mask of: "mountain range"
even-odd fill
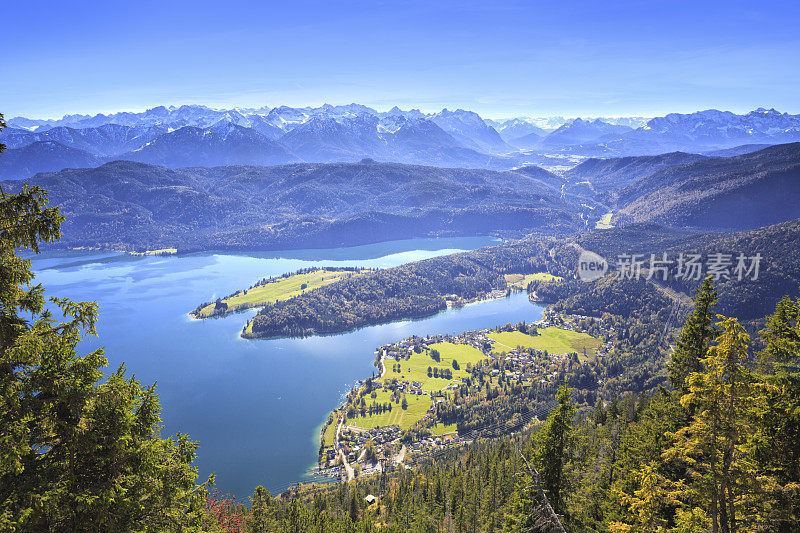
[[[25,179],[38,172],[81,167],[116,160],[130,160],[173,167],[248,164],[268,165],[301,162],[354,162],[366,158],[387,162],[501,170],[554,161],[553,169],[574,158],[654,155],[676,151],[721,154],[720,150],[731,150],[730,156],[770,145],[800,140],[800,116],[761,108],[743,115],[714,110],[652,118],[570,119],[565,118],[488,120],[471,111],[442,109],[438,114],[395,108],[383,112],[358,104],[335,106],[326,104],[320,107],[287,107],[217,110],[203,106],[157,107],[138,113],[125,112],[93,115],[69,115],[59,119],[40,120],[18,117],[8,120],[9,127],[0,133],[0,138],[8,147],[4,163],[0,165],[0,179]]]
[[[268,167],[244,165],[174,169],[130,161],[115,161],[93,168],[41,173],[25,182],[48,189],[51,203],[59,206],[66,219],[59,247],[81,246],[137,250],[177,247],[182,250],[217,249],[284,249],[346,246],[431,235],[472,235],[501,234],[519,236],[532,232],[560,234],[581,230],[592,201],[573,202],[561,195],[559,189],[544,181],[560,179],[544,170],[521,172],[451,169],[364,160],[358,163],[294,164]],[[12,193],[22,188],[23,180],[0,181],[3,192]]]
[[[62,245],[130,249],[177,248],[184,249],[271,249],[352,245],[419,236],[491,234],[518,237],[532,232],[560,235],[591,229],[604,213],[613,212],[612,223],[619,226],[646,222],[697,231],[740,231],[800,218],[800,143],[788,143],[726,158],[679,152],[648,156],[586,160],[560,175],[529,164],[508,171],[474,170],[380,162],[366,158],[357,163],[296,163],[273,166],[232,164],[218,156],[229,154],[258,163],[270,147],[277,158],[293,156],[281,145],[246,127],[225,123],[204,129],[188,126],[161,136],[128,156],[160,161],[163,165],[121,160],[98,165],[97,156],[50,141],[38,141],[3,155],[3,164],[15,170],[21,164],[17,154],[31,152],[44,162],[53,148],[67,149],[87,167],[39,173],[24,182],[51,190],[51,202],[60,206],[67,218]],[[444,131],[433,123],[398,117],[405,124],[392,134],[401,142],[408,122]],[[162,141],[171,135],[185,135],[188,153]],[[13,192],[23,185],[22,179],[0,182],[4,192]],[[325,139],[335,139],[338,122],[317,118],[333,131]],[[317,144],[297,144],[292,147],[304,155]],[[199,142],[204,147],[201,159],[188,155]],[[191,161],[204,166],[185,166]],[[229,151],[228,142],[239,148]]]

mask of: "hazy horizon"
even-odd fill
[[[356,102],[376,108],[469,109],[484,117],[549,116],[657,116],[715,108],[741,113],[763,106],[800,114],[795,88],[800,84],[800,40],[796,32],[800,4],[779,1],[756,6],[746,1],[658,3],[614,2],[533,3],[504,0],[487,5],[473,2],[417,2],[376,4],[360,1],[328,3],[315,0],[255,5],[234,0],[224,4],[202,1],[192,2],[87,3],[83,4],[6,2],[4,68],[7,80],[0,88],[1,111],[8,117],[59,117],[66,114],[107,112],[183,103],[225,107],[257,107],[272,103],[298,107],[326,102]]]
[[[568,120],[576,119],[617,118],[653,118],[672,113],[687,114],[715,109],[724,112],[731,112],[737,114],[745,114],[760,108],[769,109],[775,109],[777,112],[795,114],[790,111],[769,105],[763,105],[748,109],[739,110],[714,108],[696,109],[685,111],[670,111],[660,114],[569,114],[539,114],[527,113],[504,116],[487,116],[473,109],[453,106],[446,106],[438,108],[425,108],[421,106],[398,106],[403,111],[418,110],[426,114],[433,114],[438,113],[445,109],[452,111],[461,110],[477,112],[483,119],[501,121],[519,118],[539,119],[562,118]],[[236,109],[244,111],[253,111],[267,108],[271,109],[284,106],[287,104],[244,106],[245,105],[217,106],[196,102],[190,103],[178,103],[160,104],[144,107],[112,109],[96,111],[77,111],[55,116],[15,115],[4,113],[6,120],[11,120],[15,118],[24,118],[34,120],[60,120],[70,116],[78,115],[82,116],[111,115],[118,113],[141,113],[159,107],[173,108],[177,109],[185,105],[203,107],[216,111],[227,111]],[[380,113],[387,112],[396,106],[390,105],[381,107],[368,105],[361,102],[352,102],[340,103],[325,102],[318,104],[287,106],[294,108],[319,108],[325,105],[329,105],[337,107],[351,105],[365,105]]]

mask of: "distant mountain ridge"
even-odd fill
[[[671,139],[678,143],[690,143],[694,145],[717,145],[723,140],[728,144],[739,145],[749,143],[768,142],[774,144],[785,143],[795,141],[800,130],[800,115],[792,115],[771,109],[760,108],[743,115],[739,115],[726,111],[709,110],[688,114],[670,114],[652,119],[642,128],[637,129],[630,137],[645,139],[656,138],[660,140]]]
[[[292,108],[285,106],[269,109],[216,111],[203,106],[159,107],[140,113],[121,113],[89,117],[81,115],[69,116],[57,121],[38,121],[21,118],[10,119],[11,127],[0,134],[11,150],[18,150],[34,142],[54,140],[69,148],[86,151],[100,158],[100,162],[115,160],[131,160],[172,167],[244,164],[272,165],[299,162],[353,162],[365,158],[385,161],[455,167],[500,169],[511,168],[519,162],[515,159],[495,155],[515,151],[475,113],[459,110],[427,115],[417,110],[403,111],[396,107],[384,113],[356,104],[345,106],[325,105],[319,108]],[[14,159],[25,160],[11,168],[0,169],[0,178],[23,179],[41,171],[75,167],[79,158],[65,152],[60,168],[52,158],[39,164],[30,150],[14,154]]]
[[[563,147],[583,144],[589,142],[597,141],[606,138],[614,138],[626,133],[632,131],[632,127],[621,125],[615,125],[604,122],[598,119],[591,121],[578,118],[563,125],[542,139],[542,145],[546,147]]]
[[[584,146],[570,148],[571,152],[599,156],[651,155],[675,151],[702,153],[750,144],[774,145],[800,141],[800,114],[794,115],[779,112],[773,109],[760,108],[745,114],[739,115],[728,111],[708,110],[687,114],[674,113],[652,119],[644,126],[612,139],[606,139]]]
[[[137,149],[120,155],[117,159],[143,162],[176,168],[190,166],[221,166],[233,164],[272,165],[301,161],[282,145],[260,134],[256,130],[231,123],[218,123],[208,129],[186,126],[175,131],[162,134]]]
[[[337,247],[432,235],[469,235],[504,234],[521,236],[531,232],[571,233],[584,227],[585,212],[593,206],[562,198],[558,189],[545,182],[548,178],[559,179],[542,169],[525,173],[443,168],[363,161],[358,163],[294,164],[268,167],[245,165],[174,169],[128,161],[115,161],[98,167],[37,174],[26,182],[49,189],[51,203],[60,207],[66,218],[61,246],[72,247],[81,246],[138,250],[176,247],[182,250],[217,249],[272,249]],[[3,191],[12,193],[22,187],[23,181],[2,181]]]
[[[800,141],[800,116],[761,108],[742,115],[713,110],[645,119],[638,117],[595,119],[553,117],[546,119],[517,118],[499,121],[484,119],[472,111],[460,109],[428,113],[394,107],[385,113],[356,103],[347,105],[293,108],[288,106],[219,110],[197,105],[158,107],[138,113],[124,112],[108,114],[66,116],[56,120],[41,120],[18,117],[8,120],[9,127],[0,134],[10,151],[22,149],[38,141],[54,141],[69,149],[82,151],[106,161],[127,159],[176,167],[206,164],[282,164],[296,162],[354,162],[364,158],[413,164],[504,170],[528,164],[553,164],[552,168],[564,168],[561,162],[588,157],[602,158],[662,154],[675,151],[705,153],[751,145],[767,145]],[[12,153],[16,163],[0,169],[1,178],[24,179],[40,171],[74,167],[82,158],[69,150],[40,155],[43,151],[28,150]]]

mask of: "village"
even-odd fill
[[[456,424],[444,424],[437,415],[457,394],[462,397],[478,393],[489,385],[505,381],[523,387],[548,384],[556,380],[565,367],[605,356],[613,349],[618,334],[613,319],[550,313],[534,324],[509,324],[489,329],[469,331],[453,335],[414,336],[377,348],[375,363],[381,374],[359,381],[322,430],[323,440],[320,447],[320,468],[338,477],[350,479],[400,466],[407,467],[432,453],[471,441],[470,431],[460,435]],[[530,415],[527,422],[534,422],[539,418]]]

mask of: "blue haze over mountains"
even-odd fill
[[[354,162],[365,158],[402,163],[501,170],[542,162],[542,158],[609,157],[658,154],[675,151],[735,155],[770,145],[800,140],[800,116],[760,108],[744,115],[714,110],[652,118],[565,118],[488,120],[471,111],[446,109],[430,114],[395,107],[383,113],[359,104],[297,108],[283,106],[272,108],[216,110],[204,106],[156,107],[140,113],[123,112],[106,115],[69,115],[59,119],[40,120],[18,117],[10,119],[0,138],[8,147],[0,167],[0,179],[25,179],[39,172],[92,167],[114,160],[127,160],[173,167],[238,165],[274,165],[303,162]]]

